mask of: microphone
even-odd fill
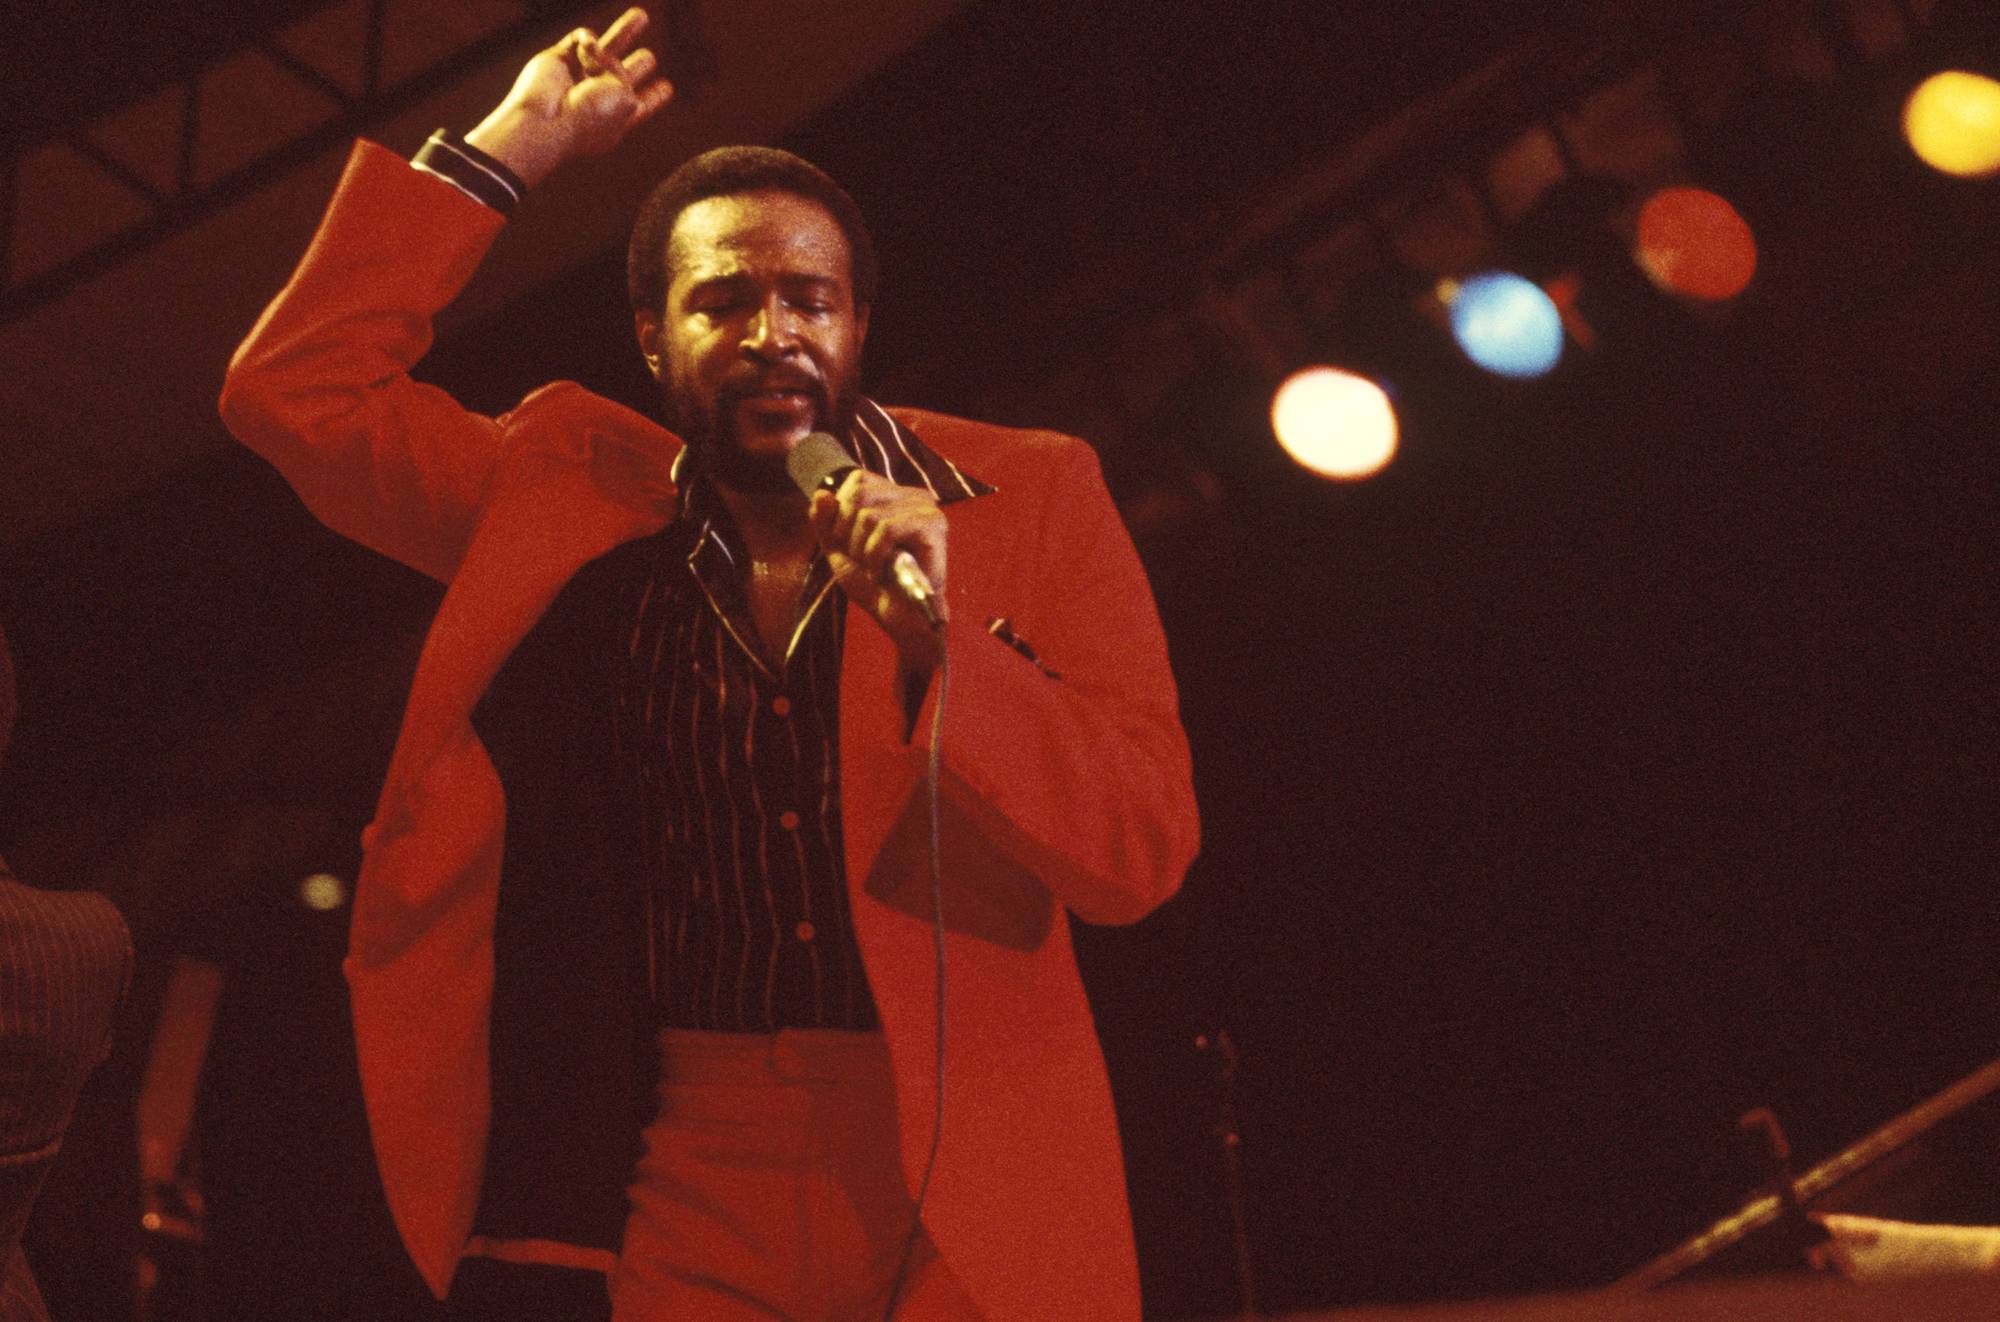
[[[786,464],[788,474],[808,499],[818,490],[836,490],[848,473],[860,467],[834,437],[823,431],[814,431],[799,441],[788,454]],[[946,623],[939,610],[935,588],[908,550],[898,549],[891,561],[888,572],[888,585],[921,611],[933,631],[941,631]]]

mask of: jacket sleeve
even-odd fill
[[[277,467],[311,511],[334,530],[437,579],[448,580],[464,551],[501,448],[500,423],[464,409],[444,391],[413,381],[407,373],[431,346],[431,318],[459,293],[503,224],[502,217],[373,143],[357,142],[325,217],[298,268],[238,348],[228,369],[219,407],[232,434]]]
[[[1086,444],[1065,438],[1041,470],[1048,484],[1026,556],[1009,567],[1009,629],[1037,655],[1033,661],[989,632],[987,619],[955,621],[946,645],[950,669],[943,757],[947,793],[981,824],[985,833],[1034,869],[1060,901],[1085,922],[1136,922],[1174,894],[1198,849],[1199,833],[1189,754],[1163,634],[1143,567],[1102,479],[1096,455]],[[927,745],[938,690],[934,681],[915,731]]]

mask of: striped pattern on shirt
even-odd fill
[[[40,1319],[46,1315],[18,1242],[43,1181],[54,1161],[82,1084],[108,1051],[112,1026],[132,973],[132,948],[126,926],[115,908],[101,896],[87,893],[43,892],[17,883],[0,861],[0,1319]]]
[[[748,560],[727,510],[711,484],[696,471],[682,484],[679,516],[661,532],[619,549],[607,619],[618,633],[613,679],[620,793],[630,793],[640,807],[642,867],[650,882],[650,983],[662,1025],[763,1034],[785,1028],[873,1029],[878,1023],[851,922],[841,834],[838,751],[838,692],[845,617],[823,556],[815,560],[802,594],[806,606],[776,669],[760,654],[744,588]],[[905,485],[924,487],[943,505],[993,491],[932,451],[872,401],[861,402],[845,444],[862,468]]]

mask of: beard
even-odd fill
[[[755,381],[727,383],[718,391],[713,408],[701,406],[690,391],[668,382],[661,391],[662,420],[687,445],[691,460],[722,486],[743,493],[789,493],[797,490],[786,468],[786,454],[755,453],[743,445],[736,426],[737,406],[757,390]],[[851,380],[831,392],[823,382],[815,381],[798,386],[809,396],[812,418],[810,429],[844,437],[852,423],[860,394]]]

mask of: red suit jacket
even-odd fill
[[[408,1250],[436,1293],[444,1294],[472,1227],[486,1151],[493,927],[506,803],[469,716],[497,670],[576,570],[623,541],[661,528],[673,509],[676,438],[648,419],[566,382],[543,388],[499,420],[475,415],[405,374],[429,346],[429,322],[471,275],[502,219],[379,147],[360,143],[303,263],[236,353],[221,404],[233,433],[276,465],[328,526],[450,585],[422,653],[366,849],[347,961],[365,1095],[385,1187]],[[1142,570],[1085,444],[897,409],[923,441],[999,491],[950,508],[950,684],[943,738],[948,1009],[942,1143],[924,1215],[930,1236],[977,1303],[996,1322],[1138,1319],[1137,1275],[1113,1105],[1063,911],[1094,923],[1136,922],[1175,891],[1198,845],[1188,757],[1160,628]],[[894,1064],[905,1174],[914,1189],[928,1153],[934,1105],[934,959],[923,783],[934,688],[909,743],[891,642],[868,620],[847,627],[839,707],[846,861],[857,936]],[[1038,652],[1045,670],[982,630],[1000,616]]]

